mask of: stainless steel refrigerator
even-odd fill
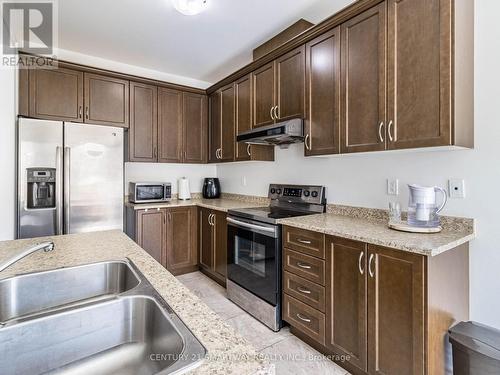
[[[123,128],[20,118],[18,124],[18,223],[17,238],[23,238],[116,229],[123,229],[123,209],[124,191],[123,170],[124,166],[123,153],[124,137]]]

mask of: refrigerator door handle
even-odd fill
[[[64,189],[63,187],[64,193],[64,233],[69,235],[70,231],[70,167],[71,147],[64,147]]]
[[[59,235],[63,234],[63,209],[62,205],[63,199],[63,166],[62,147],[58,146],[56,149],[56,201],[55,200],[56,206],[56,234]]]

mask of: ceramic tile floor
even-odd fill
[[[276,333],[272,331],[227,299],[225,289],[200,272],[194,272],[176,277],[180,281],[224,320],[251,343],[258,351],[268,356],[270,361],[275,364],[277,375],[308,375],[312,374],[319,375],[348,375],[349,373],[325,358],[318,352],[291,334],[287,326]]]

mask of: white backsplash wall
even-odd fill
[[[475,3],[475,149],[454,151],[414,151],[375,153],[319,158],[303,158],[303,145],[294,145],[288,150],[276,150],[276,163],[253,162],[219,165],[217,170],[223,191],[227,192],[266,195],[269,182],[323,184],[328,187],[328,202],[360,206],[386,208],[390,197],[386,195],[386,178],[396,178],[400,180],[400,200],[406,208],[407,202],[407,188],[405,184],[411,182],[427,185],[438,185],[446,187],[448,178],[464,178],[466,183],[466,199],[450,199],[444,214],[477,218],[477,238],[470,245],[470,302],[472,319],[500,328],[500,300],[497,296],[500,290],[500,206],[498,195],[500,188],[500,73],[500,49],[491,47],[500,41],[500,28],[496,15],[500,13],[500,2],[496,0],[482,0]],[[244,176],[246,180],[246,187],[242,184]]]
[[[216,177],[216,165],[182,164],[147,163],[146,163],[125,163],[125,193],[128,194],[128,182],[172,182],[172,192],[177,194],[177,180],[183,177],[188,178],[190,183],[190,189],[192,193],[201,192],[204,177]]]

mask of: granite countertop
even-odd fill
[[[254,348],[184,286],[177,279],[123,233],[119,230],[89,233],[0,242],[0,262],[27,247],[45,240],[52,240],[55,244],[55,250],[49,253],[39,252],[32,254],[0,273],[0,280],[17,274],[112,260],[123,260],[128,257],[138,268],[207,349],[207,356],[201,366],[189,372],[193,374],[273,374],[273,368],[256,352]]]
[[[443,231],[435,234],[423,234],[400,232],[388,228],[386,220],[370,218],[363,218],[335,213],[327,213],[300,217],[283,219],[278,222],[284,225],[319,232],[326,234],[396,249],[428,256],[435,256],[468,242],[476,237],[472,219],[465,219],[462,225],[458,219],[451,225],[443,225]]]
[[[142,203],[136,204],[129,202],[124,203],[127,207],[131,207],[136,210],[160,208],[166,208],[190,206],[197,206],[216,210],[226,212],[231,209],[232,209],[267,206],[268,202],[265,198],[250,200],[227,198],[212,199],[194,198],[196,199],[186,200],[186,201],[174,199],[168,202],[162,203]]]

